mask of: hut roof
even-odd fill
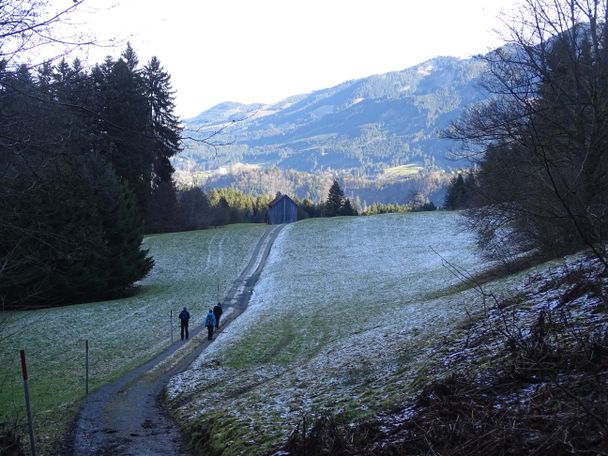
[[[283,194],[276,196],[269,204],[268,202],[268,207],[271,207],[275,205],[280,202],[283,198],[287,198],[289,201],[295,205],[297,205],[290,197],[285,194]]]

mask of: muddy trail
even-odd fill
[[[190,341],[186,343],[178,340],[154,358],[128,373],[116,381],[91,393],[82,406],[71,433],[62,450],[67,454],[82,455],[157,455],[176,456],[187,455],[180,432],[163,406],[162,395],[164,387],[172,376],[187,369],[212,341],[207,341],[202,325],[190,330]],[[224,313],[219,333],[245,310],[254,287],[264,266],[273,243],[284,225],[268,227],[258,242],[249,262],[226,296],[224,302]]]

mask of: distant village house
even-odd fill
[[[292,199],[285,195],[278,193],[274,200],[268,204],[268,221],[271,225],[287,223],[291,223],[297,221],[298,210],[298,206]]]

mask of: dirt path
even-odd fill
[[[203,325],[191,330],[191,341],[185,344],[180,339],[157,356],[116,381],[101,388],[90,395],[83,405],[75,423],[73,431],[64,449],[67,454],[82,455],[155,455],[180,456],[188,454],[183,448],[181,434],[162,405],[162,393],[165,385],[172,376],[186,369],[210,343],[202,333]],[[256,246],[250,261],[225,298],[225,311],[219,332],[246,309],[250,296],[263,268],[273,243],[284,225],[277,225],[267,229]]]

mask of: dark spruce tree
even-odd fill
[[[452,178],[448,187],[444,200],[444,208],[448,210],[455,210],[462,209],[464,200],[465,191],[464,180],[460,172],[456,177]]]
[[[136,196],[138,206],[143,214],[149,202],[153,168],[153,136],[150,128],[148,103],[145,95],[141,74],[133,67],[136,63],[133,51],[128,48],[123,57],[114,62],[109,58],[92,73],[95,80],[97,97],[95,110],[98,114],[98,133],[105,143],[100,145],[100,151],[106,156],[118,175],[125,180]]]
[[[125,284],[130,284],[146,276],[153,266],[153,261],[141,247],[144,229],[142,220],[135,196],[113,173],[106,172],[105,179],[105,187],[115,190],[103,194],[105,200],[101,211],[101,221],[106,238],[104,241],[107,265],[109,271],[107,275],[107,291],[113,295],[117,295],[125,291]]]
[[[330,217],[340,215],[340,212],[345,202],[345,196],[343,191],[340,187],[338,182],[335,179],[332,185],[329,190],[327,199],[325,205],[325,215]]]
[[[146,212],[146,231],[151,232],[175,231],[179,214],[175,184],[173,180],[174,169],[169,159],[180,152],[181,130],[178,119],[174,113],[174,93],[171,86],[170,75],[164,70],[156,57],[152,57],[150,61],[144,68],[142,72],[142,78],[146,98],[148,103],[150,128],[152,136],[153,171],[151,181],[151,193]]]
[[[5,272],[0,287],[0,294],[8,307],[35,307],[49,305],[58,305],[119,296],[127,290],[133,282],[145,276],[152,266],[152,261],[141,248],[142,225],[133,194],[118,178],[102,157],[84,154],[66,155],[58,154],[50,159],[45,156],[43,165],[53,171],[44,173],[42,161],[30,161],[35,173],[14,163],[11,169],[15,178],[5,190],[12,194],[12,198],[2,198],[0,211],[3,215],[3,222],[0,226],[1,251],[3,260],[10,259],[11,268]]]
[[[347,199],[337,180],[334,180],[332,185],[329,190],[327,199],[324,205],[323,211],[324,215],[329,217],[338,216],[355,216],[359,214],[357,212],[353,207],[349,199]]]
[[[357,211],[353,207],[349,199],[347,198],[344,203],[339,212],[340,215],[347,216],[354,216],[358,215]]]
[[[171,87],[170,76],[162,67],[158,59],[154,57],[143,68],[139,70],[137,55],[129,44],[120,59],[113,61],[110,57],[102,64],[95,67],[92,74],[94,100],[89,111],[97,113],[96,122],[98,137],[104,141],[96,149],[107,157],[117,173],[135,193],[139,209],[143,213],[146,232],[159,232],[174,231],[179,228],[179,211],[175,185],[173,178],[174,169],[169,160],[180,151],[181,131],[179,120],[174,113],[174,93]]]
[[[135,281],[145,276],[152,266],[152,261],[141,247],[143,228],[139,203],[131,187],[129,179],[116,174],[111,162],[118,150],[128,153],[119,140],[128,136],[119,124],[121,117],[116,115],[100,127],[102,115],[93,114],[96,107],[104,108],[98,112],[109,113],[108,106],[100,104],[109,87],[104,78],[119,70],[114,64],[98,67],[93,77],[84,72],[76,60],[71,66],[61,61],[56,67],[42,66],[34,79],[25,66],[10,72],[5,65],[0,65],[0,169],[3,177],[0,192],[0,304],[12,308],[58,305],[119,296],[127,292]],[[143,167],[138,171],[129,170],[127,157],[120,157],[124,161],[117,160],[127,175],[141,176]],[[131,131],[136,125],[130,123],[127,127],[134,137],[149,136],[146,130]]]
[[[456,177],[452,178],[448,187],[446,195],[444,199],[444,209],[451,210],[460,210],[474,207],[478,192],[475,174],[471,171],[467,172],[465,178],[460,172]]]

